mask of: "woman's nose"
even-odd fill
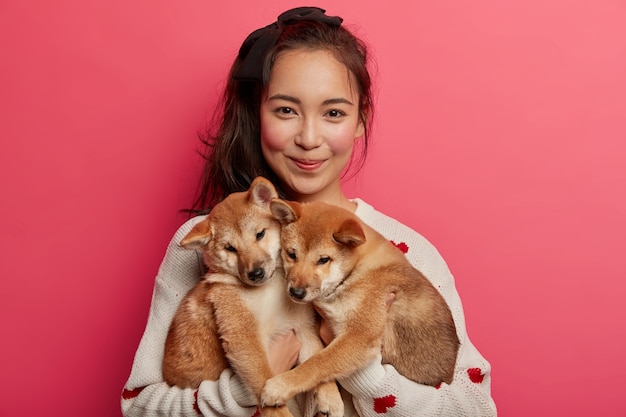
[[[300,131],[296,136],[295,143],[299,146],[305,149],[312,149],[317,147],[321,145],[323,141],[320,131],[317,125],[314,121],[310,120],[303,120]]]

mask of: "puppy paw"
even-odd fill
[[[343,417],[344,413],[344,404],[337,385],[335,382],[331,382],[320,385],[316,389],[316,400],[319,414],[325,417]]]
[[[280,375],[273,377],[266,381],[265,385],[260,398],[262,407],[279,407],[285,405],[288,400],[296,393],[292,394],[291,393],[288,387],[283,381]]]

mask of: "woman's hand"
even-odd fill
[[[317,311],[321,318],[320,326],[319,331],[320,338],[325,346],[327,346],[334,339],[334,335],[325,317],[321,311],[315,307],[316,311]]]
[[[274,375],[276,375],[291,369],[296,365],[301,347],[301,342],[295,337],[295,332],[292,330],[286,333],[274,335],[270,344],[268,355],[269,363],[271,369]]]
[[[334,338],[334,335],[323,314],[320,310],[316,308],[316,312],[317,311],[321,318],[320,328],[319,331],[320,337],[325,346],[331,343]],[[396,295],[395,293],[389,293],[386,302],[387,312],[395,299]]]

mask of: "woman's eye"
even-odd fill
[[[265,230],[263,230],[259,232],[256,235],[256,240],[258,241],[262,239],[265,235]]]
[[[330,261],[330,257],[324,256],[326,257],[321,257],[318,261],[318,265],[323,265],[329,262]]]
[[[292,108],[286,107],[281,107],[275,110],[279,115],[291,115],[295,114],[294,110]]]
[[[225,246],[225,250],[229,252],[235,252],[237,251],[236,248],[229,244],[228,244]]]
[[[345,113],[339,110],[331,110],[327,112],[327,115],[331,118],[339,118],[346,115],[345,114]]]

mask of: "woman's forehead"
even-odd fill
[[[358,95],[352,83],[354,79],[345,65],[337,59],[332,52],[324,50],[294,50],[282,53],[274,63],[267,88],[267,97],[278,95],[283,95],[296,98],[301,100],[310,96],[325,97],[324,100],[343,98],[351,102],[357,102]]]

